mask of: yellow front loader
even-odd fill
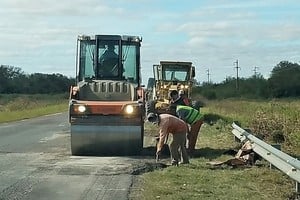
[[[166,61],[160,61],[160,65],[153,65],[153,70],[154,78],[149,78],[148,83],[146,95],[147,102],[146,103],[146,113],[154,112],[159,114],[164,113],[169,113],[173,114],[170,108],[170,92],[173,90],[178,90],[176,91],[182,90],[188,99],[193,102],[191,98],[192,92],[192,88],[194,84],[195,72],[195,68],[192,64],[192,62],[167,61]],[[195,107],[199,106],[197,101],[193,103],[194,108]]]

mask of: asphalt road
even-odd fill
[[[70,137],[68,119],[66,113],[61,113],[52,115],[10,123],[0,124],[0,200],[12,199],[39,200],[47,199],[51,200],[60,199],[66,200],[85,199],[115,199],[122,200],[133,199],[130,195],[136,174],[153,168],[153,157],[149,156],[137,157],[85,157],[71,156],[70,149]]]

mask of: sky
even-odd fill
[[[196,69],[196,78],[198,82],[209,82],[219,83],[230,77],[236,77],[237,72],[240,77],[248,78],[257,73],[268,79],[273,68],[282,60],[300,64],[300,0],[186,0],[182,1],[168,0],[115,0],[111,1],[97,0],[0,0],[0,64],[21,68],[26,73],[45,73],[49,74],[58,73],[70,77],[75,77],[75,64],[76,42],[77,36],[82,34],[89,35],[104,34],[135,35],[143,38],[141,49],[141,61],[143,84],[147,83],[148,78],[152,76],[152,66],[162,60],[179,61],[191,61]]]

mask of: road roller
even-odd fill
[[[85,155],[104,156],[127,155],[138,155],[141,151],[143,147],[144,127],[144,89],[141,83],[140,50],[142,38],[138,36],[118,35],[79,35],[77,39],[76,68],[76,80],[74,85],[70,87],[69,110],[69,116],[71,139],[71,151],[72,155]]]

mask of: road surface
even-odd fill
[[[114,199],[123,200],[134,198],[129,194],[132,187],[133,181],[136,175],[151,168],[154,161],[153,157],[149,156],[137,157],[85,157],[71,156],[69,126],[66,112],[52,115],[9,123],[0,124],[0,200],[12,199],[39,200],[47,199],[51,200],[60,199],[66,200],[85,199]]]

